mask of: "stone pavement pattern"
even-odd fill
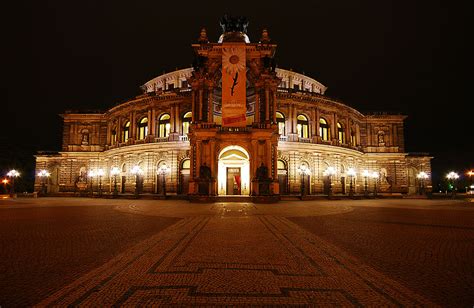
[[[5,202],[0,202],[0,307],[24,307],[33,305],[58,289],[82,276],[91,270],[103,264],[122,251],[147,238],[179,220],[175,218],[150,217],[114,211],[111,206],[104,206],[87,201],[88,206],[66,207],[62,206],[52,207],[38,207],[36,203],[28,205],[24,208],[5,208]],[[68,200],[63,199],[58,205],[68,205]]]
[[[41,199],[30,204],[20,202],[8,204],[0,202],[0,220],[5,216],[18,218],[2,220],[9,226],[0,229],[0,235],[19,236],[29,249],[14,251],[21,243],[0,242],[8,247],[10,261],[15,256],[19,256],[18,267],[35,252],[40,255],[36,273],[42,273],[47,288],[33,278],[37,285],[32,299],[42,294],[40,306],[53,305],[109,306],[114,305],[279,305],[398,306],[433,306],[444,303],[423,288],[416,288],[405,280],[413,264],[422,268],[429,258],[410,258],[401,253],[393,253],[392,261],[385,265],[380,259],[390,258],[390,249],[400,250],[400,242],[410,242],[411,238],[426,229],[424,217],[432,215],[433,225],[441,224],[443,219],[436,210],[443,209],[453,210],[452,217],[465,217],[446,222],[453,234],[451,238],[441,237],[441,241],[448,240],[456,241],[455,245],[439,244],[444,248],[433,252],[444,256],[435,259],[441,271],[450,270],[444,266],[460,256],[454,251],[452,256],[445,253],[444,246],[473,255],[469,217],[473,212],[473,208],[447,205],[438,202],[375,200],[371,201],[287,202],[276,205],[257,205],[246,203],[191,204],[179,201],[60,199]],[[20,269],[9,277],[16,280],[16,289],[10,289],[10,296],[0,290],[0,305],[7,307],[19,305],[18,296],[29,294],[21,290],[18,281],[31,284],[28,273]],[[428,231],[421,246],[417,239],[406,255],[418,254],[436,246],[440,232],[430,236]],[[52,277],[49,271],[55,266],[47,263],[46,271],[41,263],[56,255],[67,257]],[[81,264],[81,260],[89,260],[97,255],[97,250],[83,250],[84,245],[93,247],[104,245],[101,257],[94,263]],[[80,248],[80,259],[69,268],[66,264],[76,250]],[[472,291],[455,290],[466,295],[460,305],[470,305]],[[438,279],[435,272],[430,278],[435,285],[430,289],[442,292]],[[57,278],[61,272],[68,277],[52,288],[50,280]],[[52,238],[58,240],[60,244],[41,247],[42,242],[48,242]],[[472,276],[472,270],[460,277],[468,283]],[[458,270],[467,270],[470,263],[455,261],[461,264]],[[423,205],[422,213],[413,215],[409,213]],[[36,246],[27,241],[35,232],[41,234],[33,238]],[[400,235],[392,234],[409,226],[413,227]],[[30,233],[29,223],[40,224]],[[70,212],[67,220],[61,224],[62,215]],[[39,210],[46,210],[39,216],[30,213]],[[376,222],[382,217],[390,222],[384,223]],[[85,239],[73,235],[85,232]],[[374,258],[369,258],[367,251],[373,251]],[[9,271],[2,258],[0,264]],[[350,247],[351,235],[356,242]],[[61,238],[63,228],[68,231]],[[27,229],[22,236],[21,228]]]
[[[357,207],[349,213],[320,217],[295,217],[291,220],[323,239],[349,252],[360,260],[389,276],[396,279],[414,291],[424,295],[444,306],[471,307],[474,303],[474,209],[470,206],[471,210],[467,212],[464,208],[446,209],[394,208],[364,207]]]
[[[225,304],[287,304],[296,305],[307,304],[353,306],[377,306],[424,305],[432,303],[332,246],[298,227],[283,217],[251,215],[253,205],[234,206],[235,210],[222,206],[220,215],[209,217],[190,217],[128,250],[101,267],[84,276],[43,301],[38,305],[82,305],[89,306],[179,304],[191,305],[206,304],[214,305]]]

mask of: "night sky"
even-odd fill
[[[474,167],[474,134],[472,86],[473,53],[469,46],[474,36],[471,30],[473,15],[472,1],[287,1],[279,3],[275,1],[221,1],[217,3],[198,1],[45,1],[19,1],[9,7],[3,7],[0,20],[2,39],[1,98],[0,111],[3,129],[0,138],[0,174],[15,166],[21,170],[24,177],[21,189],[27,189],[33,175],[34,153],[39,150],[59,150],[61,143],[61,118],[57,115],[67,110],[103,110],[140,93],[139,86],[162,73],[190,66],[192,59],[191,43],[196,42],[201,26],[207,29],[210,40],[216,42],[220,34],[219,19],[224,13],[247,16],[249,20],[249,36],[252,43],[259,40],[262,28],[267,28],[273,41],[278,44],[277,61],[279,67],[298,71],[314,78],[328,87],[327,96],[341,99],[347,104],[361,111],[383,111],[406,114],[406,151],[411,152],[427,152],[433,155],[433,177],[440,178],[450,169],[461,172]]]

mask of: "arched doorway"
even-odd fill
[[[286,163],[282,160],[278,160],[277,163],[278,173],[278,177],[280,194],[284,195],[288,193],[288,174],[287,167]]]
[[[250,191],[250,165],[248,152],[243,148],[239,146],[228,146],[221,151],[219,155],[218,168],[218,195],[249,195]]]
[[[185,159],[181,162],[180,169],[180,193],[183,194],[188,194],[189,190],[190,167],[190,159]]]

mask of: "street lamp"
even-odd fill
[[[139,181],[139,177],[143,172],[140,166],[136,165],[131,169],[131,173],[135,175],[136,176],[135,189],[135,196],[139,197],[138,196],[140,193]]]
[[[302,165],[297,168],[298,171],[301,175],[301,197],[303,197],[304,196],[306,192],[305,187],[305,177],[310,174],[310,172],[309,168],[305,165]]]
[[[99,179],[99,196],[102,196],[102,182],[101,180],[103,175],[104,177],[105,173],[103,169],[98,169],[96,173]]]
[[[364,196],[367,197],[368,197],[368,177],[370,176],[370,172],[367,170],[363,170],[362,175],[364,178]]]
[[[354,194],[353,180],[356,175],[356,171],[352,168],[349,168],[347,172],[348,177],[349,175],[350,181],[350,185],[349,196],[352,198]]]
[[[372,172],[371,176],[374,180],[374,191],[373,193],[375,198],[377,195],[377,182],[379,177],[379,173],[374,171],[375,172]]]
[[[420,183],[419,194],[422,195],[425,193],[425,180],[429,178],[429,176],[426,172],[422,171],[417,174],[417,178],[418,178]]]
[[[452,191],[452,195],[454,199],[456,192],[455,182],[459,177],[459,175],[455,172],[452,171],[448,173],[446,177],[451,183],[453,186]]]
[[[20,176],[20,173],[14,169],[11,169],[7,174],[8,178],[9,176],[11,181],[10,193],[11,197],[14,197],[15,192],[14,187],[15,182],[15,178]]]
[[[331,179],[332,181],[332,176],[336,174],[336,169],[333,167],[328,167],[323,173],[324,176],[328,176],[328,197],[331,197],[332,195],[332,186]]]
[[[9,180],[5,178],[2,180],[2,182],[4,185],[4,190],[6,194],[7,192],[7,185],[9,182]]]
[[[164,164],[159,167],[158,172],[161,176],[162,174],[162,186],[163,196],[166,197],[166,175],[170,170],[170,168],[165,164]]]
[[[41,181],[42,188],[41,191],[43,195],[46,195],[47,191],[46,186],[46,180],[50,175],[50,173],[46,170],[42,170],[38,172],[38,177],[40,177]]]
[[[90,195],[93,196],[93,179],[96,175],[96,172],[94,170],[90,170],[88,173],[88,177],[90,178]]]
[[[113,196],[116,197],[117,197],[118,193],[117,184],[117,177],[120,172],[119,168],[115,167],[113,167],[110,172],[111,176],[115,177],[114,178],[114,187]]]
[[[474,171],[472,170],[471,170],[467,172],[468,177],[469,175],[470,181],[472,183],[470,183],[472,187],[472,184],[474,184],[472,181],[472,176],[474,175]]]

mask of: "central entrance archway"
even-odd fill
[[[218,195],[250,195],[250,164],[248,152],[244,148],[234,145],[226,147],[219,153],[218,168]]]

